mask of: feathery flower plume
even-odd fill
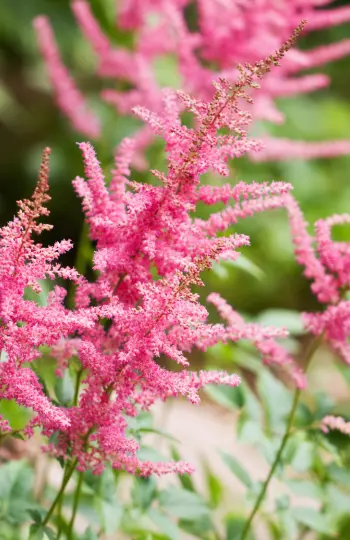
[[[72,9],[80,27],[98,59],[97,75],[102,78],[128,81],[132,88],[124,91],[106,87],[101,94],[102,99],[112,104],[123,114],[129,114],[133,107],[143,105],[155,113],[162,113],[162,93],[157,82],[153,67],[155,59],[169,54],[175,57],[184,90],[200,100],[207,101],[212,98],[212,78],[219,80],[223,78],[232,84],[239,74],[237,64],[253,64],[285,42],[301,19],[307,19],[307,32],[340,24],[350,21],[350,7],[329,9],[317,0],[282,0],[277,3],[270,0],[255,0],[248,2],[223,2],[219,0],[196,0],[197,16],[195,32],[191,30],[186,19],[186,8],[193,3],[188,0],[121,0],[117,5],[118,15],[116,25],[135,33],[132,48],[115,48],[100,26],[87,0],[73,0]],[[293,50],[278,72],[273,71],[266,78],[251,110],[255,119],[263,119],[276,123],[283,122],[283,116],[274,103],[276,98],[315,91],[328,85],[328,78],[320,73],[302,75],[303,70],[319,66],[350,54],[350,39],[305,51]],[[81,99],[61,65],[48,23],[45,18],[38,18],[36,24],[42,51],[47,63],[60,106],[81,133],[87,133],[87,126],[95,122],[77,118]],[[266,151],[252,156],[257,160],[298,158],[307,159],[340,155],[349,152],[350,144],[349,140],[312,143],[287,141],[270,138],[266,142]],[[137,143],[141,152],[151,140],[149,129],[143,129]],[[93,137],[98,137],[96,123],[91,132]],[[60,83],[61,78],[69,83]]]
[[[47,68],[55,96],[58,107],[70,120],[75,130],[94,139],[100,137],[100,123],[97,117],[89,110],[85,99],[76,86],[68,71],[62,62],[48,18],[44,16],[39,16],[33,22],[37,35],[39,46]]]

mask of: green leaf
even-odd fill
[[[285,421],[286,417],[290,411],[292,401],[291,392],[267,370],[263,370],[258,378],[258,385],[259,394],[266,408],[270,430],[277,431],[283,431],[285,427]]]
[[[312,442],[306,441],[298,441],[297,447],[293,457],[290,464],[296,471],[300,473],[305,472],[311,467],[313,460],[314,450],[314,446]]]
[[[296,479],[293,479],[285,481],[288,487],[294,494],[302,497],[306,497],[314,499],[319,501],[323,498],[322,490],[317,483],[310,480]]]
[[[226,540],[240,540],[246,523],[246,518],[241,516],[233,515],[229,515],[226,519]],[[253,534],[250,530],[245,540],[254,540]]]
[[[250,490],[253,486],[253,482],[249,474],[246,470],[234,457],[229,454],[222,451],[218,451],[224,462],[228,467],[233,474]]]
[[[150,506],[156,495],[156,482],[155,478],[151,476],[146,478],[140,477],[135,477],[133,484],[132,492],[131,492],[133,504],[139,507],[143,510],[145,510]]]
[[[54,531],[50,528],[46,526],[45,525],[44,529],[43,529],[45,534],[49,540],[56,540],[56,535]]]
[[[179,526],[185,531],[196,538],[206,538],[209,533],[213,530],[213,523],[209,514],[204,516],[201,516],[197,519],[191,520],[187,520],[181,519],[179,522]]]
[[[42,515],[40,511],[38,510],[29,508],[28,510],[27,508],[27,513],[30,515],[33,520],[35,524],[41,524],[42,520]]]
[[[343,467],[340,466],[333,462],[326,467],[326,471],[330,479],[334,482],[339,483],[345,486],[350,487],[350,472],[347,468]]]
[[[148,513],[149,518],[151,519],[161,532],[166,534],[169,539],[174,540],[181,540],[181,532],[177,526],[165,515],[157,510],[158,509],[151,508]]]
[[[195,492],[196,491],[191,475],[187,474],[186,474],[177,475],[182,487],[186,490]],[[181,456],[177,449],[173,446],[172,445],[170,449],[171,451],[171,455],[174,460],[175,461],[179,461],[181,460]]]
[[[266,276],[265,272],[253,262],[244,255],[240,253],[240,256],[234,261],[225,261],[225,264],[230,264],[233,266],[242,270],[248,274],[254,277],[260,281]]]
[[[300,312],[298,311],[282,309],[268,309],[260,314],[255,321],[266,326],[272,326],[278,328],[286,328],[291,334],[298,335],[305,333],[305,332]]]
[[[261,405],[259,401],[255,395],[249,387],[245,384],[246,385],[242,385],[241,390],[243,391],[244,399],[244,411],[251,420],[261,423],[262,421],[263,413]]]
[[[168,55],[157,56],[153,62],[153,67],[157,82],[158,82],[159,86],[164,87],[164,86],[177,89],[181,87],[181,79],[179,73],[178,61],[175,55],[166,54]]]
[[[168,458],[166,458],[156,450],[153,448],[147,446],[143,446],[137,453],[138,458],[143,461],[150,461],[154,463],[157,462],[166,462]]]
[[[235,387],[223,386],[209,385],[205,387],[205,391],[213,401],[224,407],[235,410],[242,407],[244,403],[243,393],[239,386]]]
[[[93,530],[91,526],[89,526],[85,531],[83,535],[79,537],[79,540],[98,540],[98,536],[97,535]]]
[[[101,522],[101,526],[106,534],[112,534],[116,532],[121,522],[123,514],[123,508],[116,502],[113,503],[102,499],[97,499],[96,503]]]
[[[316,531],[322,534],[333,536],[336,532],[329,518],[325,515],[320,513],[320,511],[313,508],[307,508],[297,507],[290,510],[292,516],[295,520],[311,529]]]
[[[182,519],[191,520],[195,520],[210,514],[210,511],[204,500],[196,494],[180,488],[172,488],[160,492],[159,497],[159,503],[161,507],[171,515]]]
[[[29,539],[27,540],[43,540],[44,538],[44,528],[39,524],[33,524],[30,526],[29,535]]]
[[[112,471],[110,467],[106,467],[99,479],[100,480],[99,484],[98,491],[100,497],[105,500],[113,503],[115,501],[116,493],[116,485],[114,476]]]
[[[73,399],[74,395],[74,386],[68,369],[65,369],[63,377],[57,377],[55,383],[54,390],[59,403],[65,406],[70,405]]]
[[[204,471],[207,489],[209,493],[209,499],[211,504],[214,508],[217,507],[221,500],[223,495],[224,489],[223,485],[217,476],[210,470],[208,466],[204,465]]]

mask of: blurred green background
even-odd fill
[[[74,132],[66,119],[55,106],[47,76],[37,46],[31,21],[37,14],[47,14],[51,20],[64,61],[93,107],[103,119],[103,136],[96,146],[99,157],[107,172],[111,165],[114,145],[125,136],[133,132],[137,123],[134,119],[118,117],[114,109],[102,103],[98,96],[102,83],[94,76],[95,58],[73,19],[68,0],[0,0],[0,137],[1,141],[0,164],[0,223],[5,224],[16,211],[16,200],[30,195],[34,185],[43,146],[52,147],[51,184],[51,220],[55,230],[44,238],[45,242],[70,237],[76,246],[81,233],[82,215],[79,202],[71,186],[71,180],[82,171],[81,157],[75,142],[84,139],[81,135]],[[281,210],[258,215],[241,223],[235,230],[251,235],[252,246],[244,251],[245,255],[259,269],[247,270],[237,267],[226,267],[205,277],[208,287],[219,292],[241,311],[254,315],[269,308],[283,308],[293,310],[313,310],[317,304],[309,291],[309,286],[295,262],[285,213]],[[236,160],[232,167],[232,180],[284,180],[293,184],[294,193],[310,223],[329,214],[347,212],[350,206],[350,156],[331,159],[313,160],[309,162],[295,160],[278,163],[252,163],[245,159]],[[305,96],[280,101],[279,106],[286,116],[285,125],[276,126],[265,123],[255,127],[260,132],[293,139],[318,140],[350,138],[350,101],[349,96],[350,56],[321,68],[333,79],[330,88]],[[121,35],[113,28],[115,0],[93,0],[91,4],[102,25],[115,42],[125,43],[126,36]],[[350,35],[350,23],[326,31],[316,32],[303,38],[298,45],[306,48],[337,41]],[[173,82],[173,63],[171,58],[158,66],[158,75],[163,84],[170,78]],[[153,168],[163,161],[161,145],[156,143],[148,155]],[[349,238],[345,228],[335,232],[338,238]],[[74,263],[75,255],[73,250],[64,262]],[[147,179],[147,174],[136,173],[137,179]],[[335,2],[334,6],[344,5],[348,2]]]

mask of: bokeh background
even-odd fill
[[[71,186],[71,180],[82,171],[81,157],[75,142],[82,140],[82,136],[74,131],[54,103],[47,75],[39,53],[32,25],[33,18],[39,14],[47,14],[51,20],[64,61],[91,104],[102,118],[104,127],[102,140],[97,144],[97,151],[106,171],[111,167],[115,144],[135,129],[137,121],[131,118],[120,118],[112,107],[102,103],[98,96],[102,83],[93,76],[95,58],[73,19],[68,0],[0,0],[0,141],[0,222],[4,225],[16,212],[16,201],[30,194],[34,186],[42,149],[46,146],[52,147],[51,180],[51,220],[55,229],[43,239],[47,242],[68,237],[78,246],[82,228],[82,215],[79,202]],[[317,303],[310,293],[308,284],[294,260],[287,219],[283,211],[272,211],[244,221],[236,230],[251,235],[252,246],[245,250],[245,267],[224,267],[205,277],[208,287],[218,291],[238,309],[249,315],[260,314],[268,309],[309,310],[315,309]],[[294,193],[310,223],[329,214],[349,211],[350,199],[350,155],[333,159],[318,159],[310,161],[294,160],[276,163],[253,163],[244,158],[232,163],[232,180],[284,180],[293,184]],[[278,126],[265,123],[254,126],[256,131],[293,139],[320,140],[349,138],[350,114],[349,84],[350,78],[350,57],[328,64],[323,70],[332,80],[330,88],[305,96],[281,100],[279,106],[286,116],[285,124]],[[115,0],[92,0],[91,4],[103,27],[123,46],[127,37],[117,34],[113,27]],[[306,48],[339,40],[350,36],[350,23],[310,35],[301,39],[299,45]],[[170,58],[157,66],[158,77],[162,84],[174,84],[174,61]],[[156,143],[148,153],[152,167],[162,164],[162,146]],[[338,238],[348,238],[346,227],[335,231]],[[66,262],[73,264],[76,257],[75,248],[67,257]],[[146,173],[136,173],[137,179],[148,179]],[[332,4],[338,6],[348,3],[344,1]]]

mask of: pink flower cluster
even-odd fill
[[[235,259],[239,254],[237,250],[249,244],[248,236],[235,234],[216,235],[247,215],[282,205],[292,186],[284,183],[223,185],[219,187],[200,186],[201,176],[209,170],[228,176],[227,161],[255,148],[257,143],[249,138],[246,131],[252,117],[238,106],[239,101],[252,102],[248,93],[293,44],[301,27],[278,51],[261,62],[240,68],[240,76],[233,86],[223,79],[215,83],[215,94],[210,102],[195,99],[182,92],[163,91],[163,114],[158,114],[139,106],[135,111],[166,144],[167,172],[152,171],[158,182],[154,186],[130,180],[130,163],[134,149],[134,140],[125,139],[115,154],[115,165],[108,188],[92,146],[88,143],[79,143],[84,161],[86,179],[76,178],[73,183],[82,202],[91,237],[96,246],[93,263],[98,276],[92,283],[54,261],[71,246],[66,241],[47,248],[33,242],[32,235],[48,227],[37,223],[37,219],[48,214],[44,204],[48,201],[48,149],[44,154],[38,185],[31,200],[21,202],[18,217],[1,230],[0,345],[4,355],[0,367],[0,398],[12,399],[36,412],[25,431],[30,435],[35,425],[41,427],[44,435],[54,436],[46,448],[58,456],[75,459],[80,470],[90,468],[96,473],[101,472],[108,461],[115,468],[141,474],[192,471],[187,463],[154,463],[141,461],[138,455],[139,445],[128,433],[128,419],[151,407],[156,400],[164,400],[172,396],[183,396],[193,403],[199,403],[198,393],[206,384],[224,384],[235,387],[241,382],[238,376],[224,372],[191,372],[186,355],[195,347],[205,350],[219,341],[251,340],[267,364],[287,365],[298,387],[305,384],[304,376],[276,340],[287,335],[285,331],[247,323],[216,294],[207,299],[215,305],[228,324],[208,324],[207,312],[191,289],[191,285],[201,285],[200,273],[222,259]],[[39,357],[42,344],[50,346],[60,375],[78,360],[79,365],[77,390],[71,403],[64,407],[55,405],[48,389],[41,387],[32,361]],[[43,307],[24,297],[27,287],[39,290],[38,280],[46,277],[72,279],[76,285],[75,308],[68,310],[64,305],[65,290],[56,286]],[[213,215],[206,221],[196,219],[193,214],[199,201],[211,206],[219,201],[233,204],[225,211]],[[197,127],[191,129],[180,122],[180,113],[184,107],[194,115]],[[179,366],[174,372],[162,366],[162,357],[172,360]]]
[[[101,28],[87,0],[73,0],[72,9],[79,25],[94,52],[98,62],[97,75],[103,79],[126,81],[131,88],[123,92],[114,87],[103,89],[101,98],[113,105],[123,114],[129,114],[133,107],[141,104],[156,114],[162,111],[162,94],[153,67],[158,58],[169,55],[176,59],[182,88],[198,99],[209,101],[213,96],[212,81],[224,78],[232,84],[238,76],[237,64],[254,63],[282,45],[302,19],[308,20],[306,31],[313,31],[350,21],[350,6],[328,9],[329,0],[252,0],[244,2],[237,0],[226,2],[219,0],[123,0],[117,3],[116,27],[133,32],[133,44],[131,48],[115,47]],[[350,39],[305,51],[294,49],[288,56],[280,70],[269,73],[252,107],[253,117],[278,123],[283,122],[283,116],[274,103],[276,98],[314,91],[329,84],[327,77],[320,73],[302,74],[304,70],[316,67],[350,54]],[[75,129],[92,138],[99,137],[98,119],[93,117],[60,60],[48,19],[40,16],[35,22],[40,48],[44,57],[59,107],[70,119]],[[264,142],[264,152],[253,155],[254,159],[274,159],[323,157],[350,153],[349,140],[314,143],[266,138]],[[150,129],[142,129],[137,138],[137,146],[142,150],[151,140]]]
[[[311,289],[321,303],[326,304],[325,310],[317,313],[308,313],[302,314],[306,330],[317,336],[324,336],[326,340],[343,358],[346,362],[350,364],[350,347],[348,341],[348,337],[350,333],[350,302],[345,296],[350,284],[350,244],[346,242],[337,242],[332,239],[331,233],[333,225],[350,224],[350,214],[336,215],[320,220],[315,224],[315,238],[307,232],[307,224],[296,201],[289,193],[284,198],[285,204],[289,217],[297,261],[305,268],[304,275],[312,281]]]
[[[108,462],[115,468],[143,475],[192,472],[188,463],[154,463],[138,458],[139,443],[129,434],[128,421],[158,401],[181,395],[193,403],[199,403],[199,392],[206,384],[224,384],[234,387],[241,382],[237,375],[224,372],[191,372],[187,355],[195,348],[203,350],[219,342],[250,340],[266,363],[286,367],[297,387],[303,388],[306,382],[303,373],[278,340],[287,336],[287,331],[248,323],[216,293],[207,297],[227,324],[209,324],[207,311],[192,290],[192,285],[202,285],[201,272],[220,260],[238,258],[238,249],[249,245],[249,238],[242,234],[228,234],[228,229],[238,221],[257,212],[285,206],[289,216],[297,258],[320,301],[329,304],[322,313],[305,315],[306,326],[313,334],[322,335],[348,360],[349,304],[342,296],[349,283],[349,246],[331,241],[331,226],[350,221],[349,216],[338,216],[316,223],[316,239],[310,236],[298,205],[290,194],[291,186],[282,182],[208,186],[200,184],[202,175],[211,170],[222,176],[229,175],[228,160],[258,149],[260,144],[246,135],[252,115],[241,108],[242,102],[252,104],[251,93],[291,47],[303,27],[303,22],[281,48],[261,62],[239,66],[235,84],[221,78],[214,83],[214,93],[209,101],[169,90],[162,91],[162,105],[153,110],[143,105],[134,108],[134,113],[147,124],[148,129],[165,141],[167,164],[166,171],[153,170],[154,186],[131,180],[130,164],[137,149],[137,140],[125,139],[115,153],[115,164],[108,187],[91,143],[80,143],[86,178],[76,178],[72,184],[80,197],[95,248],[93,263],[97,278],[91,282],[72,269],[61,267],[56,259],[72,246],[67,240],[46,248],[33,241],[33,234],[39,234],[49,226],[38,223],[38,219],[47,215],[49,150],[45,149],[37,187],[31,199],[20,202],[18,216],[0,231],[0,349],[0,399],[11,399],[35,412],[25,431],[30,436],[37,425],[50,440],[46,448],[57,456],[74,460],[79,470],[90,469],[99,474]],[[48,389],[41,386],[34,364],[43,345],[50,346],[59,377],[78,364],[75,393],[70,403],[59,407]],[[74,310],[64,306],[65,290],[56,286],[43,307],[26,297],[27,288],[40,291],[39,281],[48,277],[73,280],[76,289]],[[227,205],[225,210],[211,214],[207,220],[195,218],[197,204],[215,205],[218,201]],[[194,127],[185,126],[180,119],[184,108],[194,116]],[[163,358],[176,362],[176,370],[165,369]],[[0,417],[0,429],[7,433],[9,425]]]

